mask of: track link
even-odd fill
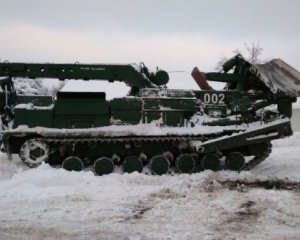
[[[206,136],[200,135],[202,136],[196,136],[187,135],[183,136],[155,136],[133,137],[121,137],[89,138],[67,138],[63,139],[59,138],[48,138],[44,139],[39,137],[38,140],[43,140],[49,144],[54,143],[65,143],[69,144],[80,143],[113,143],[124,144],[129,143],[140,144],[152,142],[153,143],[163,143],[172,142],[177,143],[181,142],[198,141],[206,141],[217,137],[213,135]],[[269,142],[267,142],[266,147],[263,152],[258,155],[255,155],[251,160],[246,163],[240,171],[248,171],[252,169],[265,160],[270,154],[272,150],[272,144]]]
[[[267,159],[270,154],[272,151],[272,145],[269,141],[267,144],[267,146],[263,153],[256,156],[251,160],[245,164],[241,170],[242,171],[248,171],[252,169],[262,162],[266,159]]]

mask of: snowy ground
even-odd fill
[[[287,139],[275,141],[272,155],[267,160],[250,172],[236,173],[225,171],[216,173],[209,171],[191,175],[155,176],[134,173],[130,174],[115,174],[99,177],[94,176],[92,172],[67,172],[61,169],[55,169],[45,164],[36,169],[28,169],[16,158],[11,162],[1,155],[0,164],[0,239],[104,239],[130,239],[134,240],[143,239],[231,239],[300,239],[300,155],[300,133],[296,133],[293,137]]]

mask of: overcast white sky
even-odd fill
[[[192,68],[197,65],[203,71],[213,71],[220,55],[231,56],[234,49],[244,49],[244,43],[259,42],[264,49],[262,58],[267,59],[280,57],[300,71],[300,16],[299,12],[300,4],[299,0],[173,0],[64,0],[0,0],[0,59],[12,61],[49,62],[116,63],[138,63],[142,61],[151,68],[158,66],[168,71],[182,70],[187,73],[171,73],[171,87],[196,87],[189,74]]]

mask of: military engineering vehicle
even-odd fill
[[[92,167],[97,176],[114,172],[116,166],[124,172],[140,172],[149,170],[153,174],[161,175],[173,171],[184,173],[191,173],[206,169],[249,170],[265,159],[271,151],[271,140],[292,135],[290,119],[292,114],[292,106],[300,92],[300,73],[278,58],[264,64],[252,64],[245,60],[240,54],[224,63],[222,72],[201,73],[196,66],[191,73],[201,89],[193,90],[168,89],[166,85],[169,80],[168,72],[160,70],[151,73],[144,64],[137,65],[75,64],[0,63],[0,107],[2,123],[1,137],[2,148],[11,158],[11,154],[18,154],[23,162],[30,167],[35,167],[44,162],[54,165],[59,165],[68,170],[79,170]],[[15,94],[13,78],[56,78],[61,80],[70,79],[120,81],[125,83],[131,88],[127,96],[107,101],[105,92],[71,92],[58,91],[56,97],[46,96],[27,96]],[[207,80],[227,83],[223,91],[215,90],[208,84]]]

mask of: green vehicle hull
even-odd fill
[[[124,172],[148,172],[159,175],[173,171],[181,173],[191,173],[206,169],[217,170],[222,169],[239,170],[249,170],[265,159],[271,151],[271,140],[289,136],[292,132],[289,119],[292,113],[291,107],[298,95],[297,88],[285,90],[278,85],[278,78],[265,78],[264,66],[253,66],[238,55],[225,63],[223,73],[201,73],[196,67],[191,74],[203,90],[193,90],[167,89],[165,85],[169,79],[168,74],[162,70],[152,73],[142,64],[139,68],[131,65],[94,65],[7,63],[0,63],[0,84],[2,89],[0,105],[3,129],[1,133],[3,149],[8,155],[19,154],[22,161],[29,167],[35,167],[44,162],[54,165],[60,164],[64,169],[78,171],[91,166],[97,175],[109,174],[119,168]],[[44,96],[25,96],[16,94],[12,82],[13,77],[47,78],[122,81],[131,87],[128,96],[107,100],[105,92],[58,92],[56,97]],[[213,90],[205,80],[227,82],[227,88],[220,91]],[[284,80],[300,82],[295,71],[289,70],[295,74]],[[277,105],[277,109],[267,109],[273,105]],[[231,67],[234,73],[227,73]],[[245,156],[253,156],[247,161]]]

